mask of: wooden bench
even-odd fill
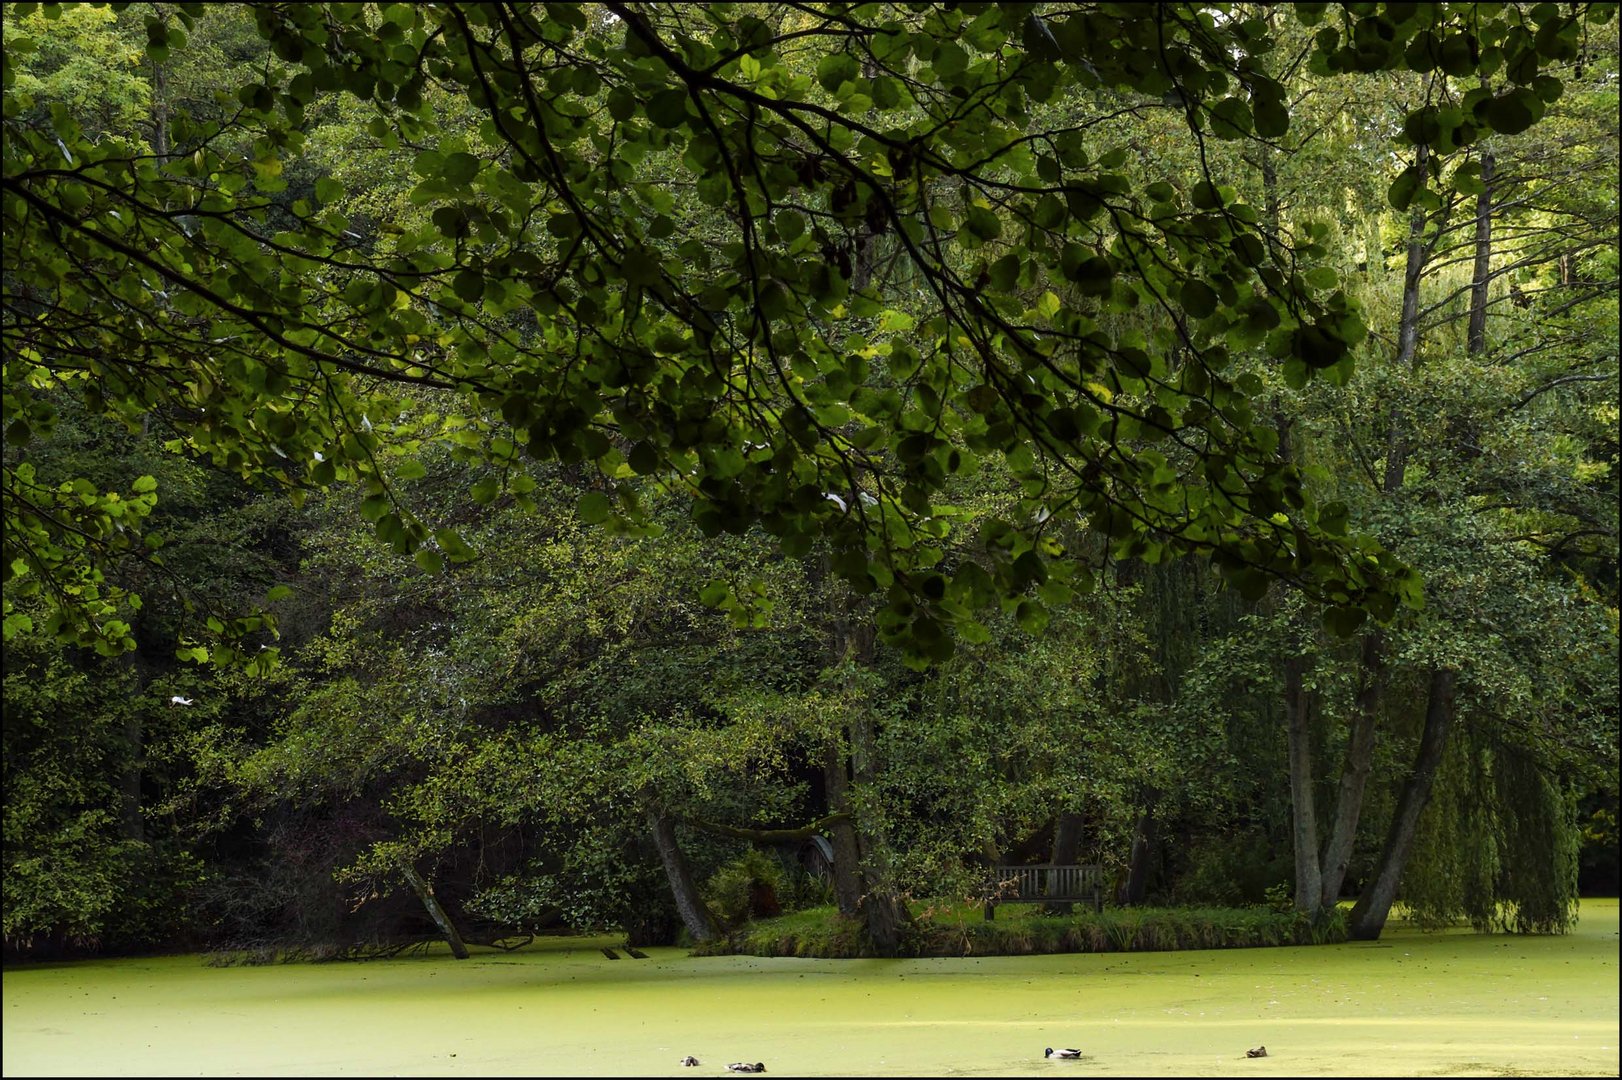
[[[1027,903],[1072,902],[1089,903],[1098,911],[1102,911],[1105,879],[1103,867],[1098,865],[1072,865],[1035,864],[992,867],[983,914],[986,920],[994,919],[995,906],[1000,903]]]

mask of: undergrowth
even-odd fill
[[[1102,911],[1080,910],[1065,917],[1043,914],[1039,905],[1007,904],[998,908],[994,921],[984,920],[977,906],[915,904],[912,930],[902,955],[921,957],[1012,955],[1085,952],[1156,951],[1339,943],[1347,939],[1345,913],[1337,910],[1318,922],[1303,915],[1260,908],[1107,908]],[[734,954],[826,958],[850,958],[873,955],[858,921],[842,917],[829,905],[747,924],[720,939],[696,946],[696,955]]]

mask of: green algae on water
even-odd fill
[[[1562,937],[1481,936],[1465,929],[1430,935],[1397,925],[1376,943],[1178,952],[855,961],[690,956],[682,949],[649,949],[649,959],[609,961],[597,950],[616,939],[554,939],[517,953],[481,952],[461,963],[442,953],[372,962],[211,968],[194,956],[22,966],[4,972],[3,1068],[5,1075],[720,1075],[728,1061],[763,1061],[772,1073],[791,1075],[1049,1075],[1062,1068],[1089,1075],[1618,1075],[1618,902],[1588,900],[1574,934]],[[1044,1046],[1078,1046],[1085,1055],[1075,1063],[1046,1060]],[[1270,1056],[1246,1060],[1244,1051],[1261,1043]],[[697,1070],[679,1066],[688,1053],[704,1062]]]

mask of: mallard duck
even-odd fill
[[[695,1056],[689,1055],[681,1059],[680,1064],[685,1067],[699,1066],[702,1063]]]
[[[727,1069],[731,1071],[743,1073],[763,1073],[767,1071],[763,1063],[754,1063],[740,1062],[727,1064]]]
[[[1265,1045],[1245,1051],[1247,1058],[1260,1058],[1267,1057],[1268,1055]]]
[[[1069,1048],[1056,1049],[1049,1047],[1045,1049],[1045,1057],[1049,1058],[1070,1059],[1076,1059],[1081,1057],[1082,1053],[1079,1049]]]

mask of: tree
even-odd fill
[[[1607,334],[1605,270],[1596,265],[1550,309],[1573,320],[1557,327],[1518,325],[1524,289],[1506,290],[1503,279],[1607,247],[1615,222],[1598,208],[1610,200],[1615,141],[1609,120],[1589,127],[1591,86],[1602,87],[1615,35],[1584,34],[1582,61],[1549,68],[1538,85],[1540,124],[1529,132],[1515,124],[1448,159],[1421,145],[1390,185],[1389,201],[1407,216],[1397,237],[1348,223],[1349,234],[1371,233],[1360,273],[1369,321],[1394,327],[1384,346],[1370,342],[1363,365],[1372,374],[1341,393],[1317,387],[1287,406],[1303,468],[1319,474],[1319,498],[1349,503],[1352,521],[1372,530],[1427,577],[1428,610],[1365,634],[1355,665],[1298,626],[1281,659],[1289,718],[1298,908],[1318,912],[1336,903],[1353,857],[1366,785],[1372,777],[1377,728],[1386,720],[1397,735],[1422,734],[1384,854],[1377,857],[1358,909],[1356,933],[1376,936],[1397,891],[1437,771],[1450,757],[1448,729],[1467,722],[1470,743],[1525,761],[1544,761],[1548,779],[1561,772],[1515,718],[1539,699],[1589,698],[1595,684],[1584,663],[1532,681],[1541,688],[1513,704],[1504,690],[1541,664],[1541,647],[1506,654],[1500,650],[1510,629],[1560,619],[1590,635],[1573,656],[1609,651],[1585,590],[1530,589],[1526,577],[1550,573],[1537,546],[1585,552],[1602,581],[1614,556],[1614,514],[1591,512],[1610,482],[1587,446],[1571,461],[1552,446],[1581,446],[1565,429],[1587,426],[1586,409],[1549,406],[1536,419],[1512,420],[1525,394],[1607,394],[1587,372],[1612,362],[1587,336]],[[1412,111],[1400,94],[1422,95],[1434,117],[1507,97],[1502,84],[1443,69],[1415,78],[1386,80],[1392,120]],[[1327,828],[1314,821],[1315,800],[1323,794],[1313,761],[1326,738],[1346,756]],[[1583,739],[1593,716],[1583,705],[1543,721],[1559,741]],[[1539,799],[1543,784],[1493,787],[1493,768],[1475,770],[1477,805],[1489,806],[1514,790]],[[1354,133],[1341,158],[1367,154],[1371,175],[1379,178],[1385,146]],[[1499,899],[1514,905],[1509,877],[1489,875],[1477,898],[1490,910]],[[1287,155],[1280,170],[1287,201],[1297,201],[1303,163]],[[1527,390],[1519,362],[1555,369]],[[1566,814],[1540,807],[1524,817],[1557,822]],[[1401,707],[1400,687],[1418,696],[1419,714]],[[1322,717],[1345,717],[1346,732],[1325,731]],[[1483,817],[1467,833],[1486,836],[1495,827]],[[1555,853],[1564,842],[1546,835],[1541,850]],[[1421,176],[1438,183],[1435,192],[1414,187]],[[1589,194],[1575,200],[1559,194],[1569,186]]]

